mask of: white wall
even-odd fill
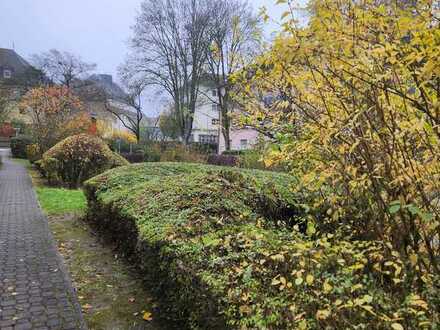
[[[216,97],[212,95],[212,89],[208,87],[201,87],[198,102],[194,116],[193,129],[192,133],[194,138],[194,142],[199,142],[199,135],[214,135],[218,137],[219,133],[219,127],[220,113],[217,108],[218,108],[215,102]]]

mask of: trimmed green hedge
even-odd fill
[[[392,280],[396,270],[404,267],[398,254],[385,255],[383,243],[351,241],[329,234],[313,240],[305,236],[301,221],[306,215],[301,206],[302,196],[293,196],[290,188],[297,183],[291,176],[279,173],[182,163],[149,163],[113,169],[86,182],[84,186],[89,206],[87,219],[97,229],[105,233],[136,261],[144,272],[145,277],[170,310],[168,314],[186,322],[187,327],[209,329],[313,329],[320,328],[343,329],[352,327],[374,329],[390,328],[397,320],[409,328],[416,328],[430,317],[418,296],[402,296],[399,286],[406,285],[407,278],[399,272],[399,281]],[[313,228],[307,225],[309,233],[313,234]]]

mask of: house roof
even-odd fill
[[[116,100],[126,99],[127,95],[124,91],[118,84],[114,82],[112,76],[107,74],[94,74],[89,77],[88,80],[92,82],[98,87],[102,89],[108,96]]]
[[[24,59],[13,50],[11,49],[0,48],[0,67],[5,67],[13,69],[16,73],[23,73],[32,66]]]

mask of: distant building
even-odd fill
[[[113,79],[112,75],[106,74],[94,74],[84,81],[78,81],[74,88],[81,97],[86,111],[95,119],[104,121],[109,125],[110,135],[115,130],[130,131],[125,127],[124,122],[127,123],[129,118],[136,121],[136,110],[127,104],[128,95]],[[141,124],[146,125],[150,125],[150,123],[145,117]],[[108,110],[110,106],[111,111]]]
[[[11,49],[0,48],[0,81],[5,82],[6,80],[10,80],[17,79],[25,74],[28,70],[33,67],[24,59],[13,50]]]
[[[18,121],[26,124],[30,124],[31,118],[23,114],[18,110],[17,103],[22,95],[30,88],[40,82],[43,78],[41,72],[32,67],[27,61],[13,50],[11,49],[0,48],[0,86],[3,95],[7,95],[8,99],[7,109],[3,109],[7,114],[5,122],[0,125],[9,127],[11,122]]]
[[[190,140],[192,142],[197,142],[203,144],[218,144],[219,140],[221,113],[218,105],[215,101],[217,96],[215,87],[208,83],[203,84],[205,85],[200,86],[199,95],[196,107],[194,114],[192,132]]]
[[[221,129],[221,111],[217,101],[218,98],[217,93],[218,92],[214,85],[206,81],[200,88],[200,92],[194,115],[193,127],[191,141],[203,144],[212,144],[219,145],[218,150],[220,153],[226,150],[226,144]],[[230,142],[231,150],[244,150],[251,149],[257,142],[259,134],[255,129],[244,127],[235,127],[232,125],[230,132]]]

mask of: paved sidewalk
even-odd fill
[[[56,249],[54,240],[48,227],[47,221],[39,207],[30,179],[25,168],[5,157],[8,151],[0,148],[0,153],[3,157],[3,165],[0,169],[0,330],[39,329],[85,329],[77,298],[62,260]]]

